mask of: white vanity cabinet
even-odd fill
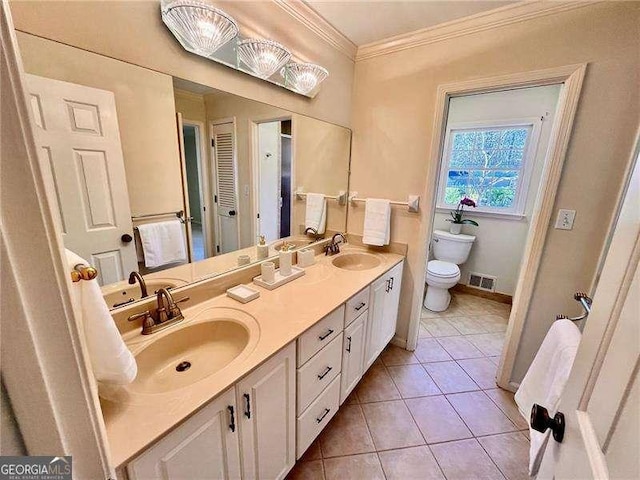
[[[251,479],[283,479],[296,461],[296,437],[295,432],[296,424],[296,351],[294,341],[236,384],[236,402],[238,406],[237,421],[240,434],[240,447],[242,454],[242,478],[246,480]]]
[[[368,315],[367,309],[349,325],[345,328],[344,333],[342,356],[342,370],[340,396],[340,404],[342,404],[361,379],[364,372],[364,361],[366,330]]]
[[[365,370],[369,368],[385,347],[394,336],[397,322],[403,267],[402,261],[371,284],[366,338],[365,359]]]
[[[236,406],[235,389],[230,388],[217,398],[126,466],[129,480],[150,480],[199,479],[204,480],[237,479],[241,478],[241,469],[239,447],[238,414]]]

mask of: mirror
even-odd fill
[[[113,59],[17,31],[34,118],[36,139],[50,183],[51,199],[63,236],[65,246],[96,266],[107,304],[112,308],[130,304],[144,295],[132,272],[139,272],[145,280],[148,296],[161,287],[177,288],[276,255],[281,248],[299,249],[319,239],[345,229],[351,132],[346,128]],[[307,202],[314,199],[307,192],[325,194],[324,226],[317,235],[306,226],[321,225],[322,209],[311,209],[307,220]],[[266,246],[256,245],[263,235]]]

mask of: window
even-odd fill
[[[460,199],[466,196],[473,199],[478,207],[472,211],[499,214],[523,215],[525,206],[528,184],[533,162],[539,129],[537,121],[495,124],[453,125],[447,129],[444,154],[441,170],[438,204],[438,208],[451,209],[456,207]]]

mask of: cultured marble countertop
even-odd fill
[[[248,325],[253,340],[249,341],[249,348],[225,368],[197,382],[179,390],[157,394],[129,394],[125,387],[117,387],[109,391],[101,391],[101,404],[111,451],[112,462],[115,467],[121,467],[156,441],[269,358],[355,294],[403,260],[404,256],[394,253],[373,253],[362,247],[344,246],[340,255],[351,252],[365,252],[374,254],[381,259],[380,265],[369,270],[357,271],[343,270],[332,265],[331,261],[336,257],[317,255],[315,264],[306,268],[306,275],[272,291],[253,285],[260,293],[260,298],[243,305],[223,294],[182,310],[186,320],[151,336],[142,336],[138,330],[122,335],[134,354],[148,343],[206,317],[208,309],[221,307],[241,310],[256,319]]]

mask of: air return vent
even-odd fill
[[[495,291],[495,286],[497,281],[497,277],[490,276],[485,274],[471,272],[469,277],[469,281],[468,285],[472,287],[491,292]]]

